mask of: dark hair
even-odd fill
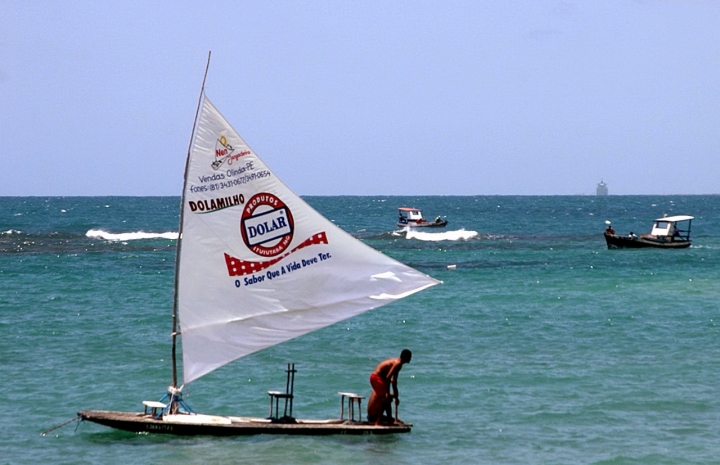
[[[411,360],[412,356],[412,352],[407,349],[403,349],[400,355],[400,358],[403,363],[409,363]]]

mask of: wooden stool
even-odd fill
[[[144,409],[144,415],[151,415],[154,417],[158,417],[158,408],[161,412],[168,406],[162,402],[154,401],[143,401]]]
[[[268,391],[268,395],[270,396],[270,413],[269,420],[276,422],[294,422],[294,418],[292,416],[292,408],[294,396],[294,379],[296,371],[293,363],[288,365],[287,371],[286,391]],[[284,408],[284,414],[281,418],[279,415],[279,400],[282,399],[285,401]]]
[[[290,418],[292,415],[292,406],[293,394],[288,393],[279,391],[268,391],[268,395],[270,396],[270,419],[275,420],[279,420],[279,399],[285,399],[284,413],[283,417],[288,417],[288,403],[290,406]],[[273,400],[275,405],[273,407]]]
[[[345,406],[345,398],[347,398],[347,402],[348,420],[355,421],[355,404],[357,403],[358,418],[357,421],[362,421],[362,409],[361,404],[364,397],[355,393],[345,392],[337,392],[341,397],[341,402],[340,419],[343,420],[345,415],[344,416]]]

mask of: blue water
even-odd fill
[[[42,437],[41,432],[73,418],[79,409],[140,410],[142,400],[157,400],[170,383],[170,339],[174,257],[179,198],[84,197],[80,198],[0,198],[0,440],[0,463],[114,464],[119,463],[274,463],[694,464],[720,463],[720,328],[720,196],[404,197],[342,197],[306,197],[311,205],[342,228],[373,247],[445,282],[411,297],[231,363],[191,384],[185,398],[200,413],[267,416],[267,391],[284,387],[286,362],[297,363],[295,414],[303,418],[332,418],[339,415],[338,391],[370,392],[367,376],[377,362],[410,347],[415,356],[400,374],[400,418],[415,425],[411,434],[388,437],[314,437],[184,438],[124,433],[93,424],[73,422]],[[693,247],[683,250],[607,250],[601,234],[609,219],[618,233],[648,233],[652,220],[665,214],[693,214]],[[410,239],[395,227],[397,206],[420,206],[428,217],[448,216],[448,228]]]

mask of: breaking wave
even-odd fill
[[[429,232],[419,231],[412,229],[405,229],[406,235],[406,239],[413,239],[430,242],[437,241],[465,241],[479,237],[477,231],[468,231],[463,229],[451,231],[435,232]]]
[[[152,233],[142,232],[143,231],[124,233],[116,233],[118,234],[111,233],[101,230],[90,230],[85,234],[89,238],[111,241],[127,241],[151,239],[162,239],[175,240],[179,237],[177,232]]]

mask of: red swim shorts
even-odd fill
[[[388,387],[384,379],[378,375],[373,372],[370,376],[370,383],[374,391],[380,394],[384,395],[388,393]]]

